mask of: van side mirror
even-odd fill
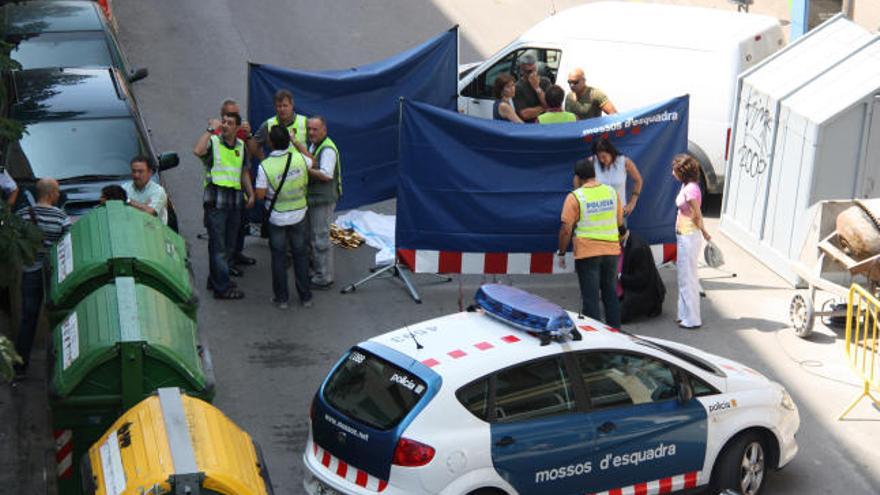
[[[135,70],[132,70],[128,76],[128,82],[131,83],[141,80],[147,77],[149,73],[147,68],[139,68]]]
[[[693,390],[689,384],[684,381],[680,381],[678,385],[678,398],[679,402],[683,404],[689,402],[693,397]]]
[[[159,170],[164,171],[178,166],[180,160],[176,152],[166,152],[160,154],[158,159],[159,165]]]

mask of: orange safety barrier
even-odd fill
[[[876,406],[880,408],[880,401],[872,395],[872,389],[880,392],[880,359],[877,354],[880,349],[878,342],[878,313],[880,313],[880,301],[873,295],[857,284],[853,284],[849,290],[847,309],[845,355],[848,361],[863,382],[863,392],[843,412],[838,419],[842,420],[863,398],[867,397],[873,401]]]

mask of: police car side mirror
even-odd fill
[[[689,384],[683,381],[678,384],[679,389],[678,392],[678,399],[680,403],[685,403],[690,401],[693,397],[693,391]]]
[[[166,152],[160,154],[158,158],[159,166],[159,171],[164,171],[178,166],[180,160],[176,152]]]

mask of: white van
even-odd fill
[[[544,20],[484,62],[463,67],[460,75],[458,105],[460,111],[470,115],[491,119],[494,100],[492,90],[495,78],[502,73],[518,74],[517,59],[529,51],[537,57],[539,73],[569,91],[567,77],[570,70],[579,66],[585,70],[587,84],[604,91],[619,111],[633,109],[685,94],[690,94],[689,152],[703,164],[707,186],[710,192],[721,192],[723,188],[723,173],[729,150],[737,76],[782,47],[784,39],[778,20],[773,17],[704,8],[628,2],[599,2],[568,9]]]

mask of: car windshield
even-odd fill
[[[106,67],[114,64],[104,34],[100,32],[82,32],[80,33],[47,33],[21,41],[10,54],[13,59],[20,63],[23,69],[66,67]]]
[[[93,119],[46,121],[28,125],[20,142],[13,144],[9,153],[7,167],[14,178],[28,179],[42,177],[52,177],[58,179],[66,179],[92,175],[123,176],[129,174],[129,160],[134,156],[146,153],[133,119],[127,118],[108,118],[104,119]]]
[[[400,422],[419,401],[426,391],[426,385],[421,379],[365,351],[358,349],[351,352],[344,362],[340,365],[329,379],[324,389],[324,398],[335,408],[352,419],[377,429],[386,430]]]

